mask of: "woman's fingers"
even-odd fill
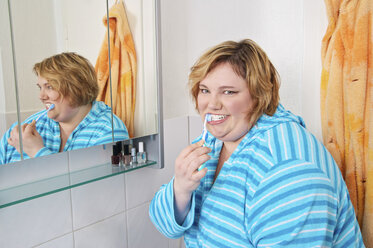
[[[206,154],[212,151],[211,150],[211,149],[207,147],[202,147],[200,146],[196,148],[185,157],[184,160],[186,164],[190,164],[191,163],[197,159],[201,156]]]
[[[190,175],[194,173],[200,166],[211,158],[209,155],[205,153],[206,154],[202,154],[197,157],[194,158],[189,164],[188,169],[187,167],[188,172]]]
[[[9,145],[13,146],[14,148],[15,144],[12,139],[12,138],[9,137],[7,141]]]
[[[175,163],[176,168],[179,168],[186,171],[190,166],[190,164],[200,156],[208,153],[212,150],[211,149],[207,147],[201,147],[199,143],[197,141],[197,143],[190,145],[183,150],[179,155],[176,160]]]
[[[22,133],[23,133],[28,125],[28,123],[24,123],[21,127]]]
[[[203,169],[199,171],[197,170],[196,170],[192,173],[191,178],[193,181],[198,182],[205,176],[208,170],[207,168],[203,168]]]
[[[179,157],[184,158],[186,157],[192,152],[196,149],[202,146],[204,141],[202,140],[199,141],[199,142],[192,144],[188,146],[184,149],[182,151],[179,155]]]
[[[17,136],[19,131],[18,130],[18,125],[16,125],[12,130],[10,134],[10,138],[11,136],[13,140],[13,136],[14,138],[16,134]]]
[[[23,128],[23,132],[32,134],[33,135],[35,134],[35,130],[37,133],[36,129],[35,120],[33,120],[30,124],[26,125],[24,129]]]

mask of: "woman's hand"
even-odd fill
[[[42,138],[36,129],[36,123],[34,119],[30,124],[26,123],[21,126],[22,133],[22,137],[23,151],[30,157],[35,157],[35,156],[39,150],[43,148],[44,146]],[[17,126],[13,128],[13,129],[8,140],[9,145],[10,145],[16,148],[19,153],[20,153],[19,131],[19,130],[18,126]]]
[[[207,147],[201,147],[204,141],[202,140],[194,144],[192,144],[187,147],[180,153],[175,162],[175,173],[174,186],[175,208],[176,206],[175,213],[176,217],[180,217],[181,218],[176,218],[179,223],[183,221],[188,211],[192,193],[199,185],[201,179],[205,176],[207,172],[207,167],[199,171],[197,170],[202,164],[210,159],[210,156],[206,153],[210,153],[211,149]]]

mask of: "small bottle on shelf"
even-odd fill
[[[136,148],[134,147],[132,147],[131,152],[131,160],[130,165],[133,166],[137,165],[138,161],[137,163],[136,150]]]
[[[113,153],[111,157],[111,162],[113,166],[120,166],[122,161],[121,152],[122,149],[121,144],[122,146],[121,142],[116,142],[115,146],[114,144],[113,147]]]
[[[126,144],[123,146],[122,153],[122,157],[123,163],[125,166],[129,166],[131,161],[131,156],[129,148],[129,146],[130,145]]]
[[[137,162],[141,164],[143,164],[147,162],[147,156],[145,151],[144,150],[144,146],[143,142],[139,142],[138,147],[139,150],[137,154]]]

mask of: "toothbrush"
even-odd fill
[[[205,142],[206,141],[207,135],[207,122],[211,121],[211,114],[207,113],[205,116],[204,125],[202,138]],[[202,145],[205,146],[205,143]]]
[[[52,104],[50,106],[45,112],[38,116],[38,118],[34,121],[36,122],[43,116],[47,114],[50,110],[52,110],[55,106],[56,105]]]
[[[202,137],[203,140],[205,141],[202,146],[204,146],[205,147],[207,135],[207,122],[211,121],[211,114],[207,113],[205,116],[204,125]],[[202,170],[204,168],[204,164],[202,164],[198,169],[198,171]]]

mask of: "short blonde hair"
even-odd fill
[[[279,103],[279,95],[280,79],[277,71],[263,50],[253,41],[248,38],[239,42],[229,41],[224,42],[210,49],[198,59],[191,69],[188,82],[190,93],[194,100],[196,109],[198,110],[198,103],[197,99],[199,92],[199,84],[207,75],[211,71],[219,65],[223,63],[229,63],[232,67],[236,74],[243,78],[247,83],[249,91],[254,102],[254,106],[250,114],[249,121],[253,126],[262,114],[273,115]]]
[[[51,86],[64,97],[67,97],[70,102],[70,105],[74,107],[85,105],[93,102],[97,97],[99,89],[97,78],[94,68],[90,62],[85,58],[73,52],[66,52],[49,57],[40,62],[35,64],[33,70],[35,74],[46,79]]]

